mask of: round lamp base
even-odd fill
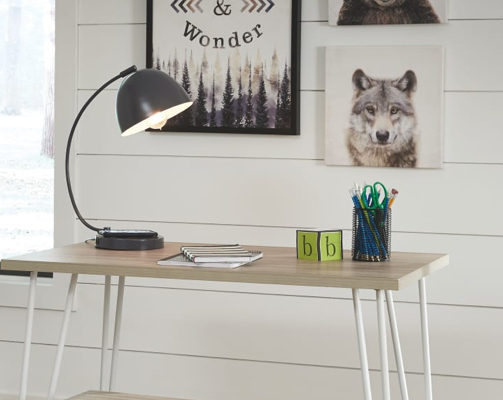
[[[164,248],[164,239],[161,235],[153,238],[128,238],[106,237],[102,236],[104,235],[96,234],[95,247],[100,249],[115,250],[149,250],[160,249]]]

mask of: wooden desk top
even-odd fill
[[[344,251],[344,261],[315,262],[296,259],[296,248],[263,247],[243,246],[247,248],[263,250],[263,258],[249,265],[234,269],[163,266],[156,265],[157,260],[178,253],[181,246],[189,243],[166,243],[164,249],[145,251],[114,251],[97,249],[91,244],[80,243],[2,260],[2,268],[7,270],[104,275],[212,281],[309,286],[372,289],[399,290],[449,264],[449,255],[440,254],[406,253],[391,252],[391,261],[378,263],[352,261],[350,251]]]

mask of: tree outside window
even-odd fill
[[[55,22],[54,0],[5,0],[0,3],[0,202],[0,258],[16,255],[52,247],[53,243],[54,151],[54,33]]]

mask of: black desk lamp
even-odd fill
[[[72,190],[69,171],[69,159],[72,140],[78,123],[85,110],[98,94],[115,81],[121,78],[125,78],[118,90],[116,104],[117,120],[123,136],[128,136],[150,128],[158,129],[163,127],[167,120],[183,111],[192,105],[191,99],[182,87],[173,79],[165,73],[155,69],[146,69],[138,71],[136,66],[132,66],[111,79],[103,85],[92,95],[79,112],[72,127],[67,143],[65,164],[67,185],[71,202],[78,218],[87,228],[97,232],[95,244],[96,248],[115,250],[146,250],[164,248],[164,239],[158,233],[150,230],[116,230],[108,227],[98,228],[88,223],[79,212]]]

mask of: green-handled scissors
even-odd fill
[[[386,187],[380,182],[375,182],[374,185],[365,185],[361,196],[364,207],[367,209],[375,210],[376,209],[384,209],[385,204],[388,197],[388,193]]]

